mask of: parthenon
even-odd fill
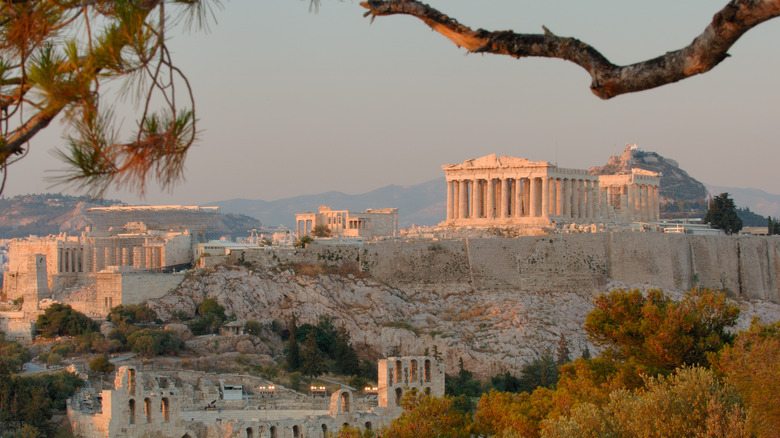
[[[535,162],[522,158],[491,155],[459,163],[441,166],[446,175],[447,187],[447,218],[443,225],[468,226],[499,226],[516,225],[548,226],[554,223],[592,223],[613,222],[624,223],[656,221],[659,217],[659,189],[660,177],[657,173],[633,168],[631,175],[592,175],[582,169],[565,169],[544,161]]]

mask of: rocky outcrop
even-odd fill
[[[449,371],[457,369],[459,359],[479,376],[490,376],[506,370],[515,372],[548,348],[553,351],[562,334],[576,358],[588,343],[582,327],[595,295],[618,287],[645,288],[659,287],[676,296],[695,285],[724,289],[744,307],[739,327],[746,328],[754,314],[768,321],[780,319],[778,280],[780,273],[780,239],[752,237],[717,237],[661,235],[649,233],[613,233],[409,243],[386,243],[356,248],[325,249],[321,248],[282,252],[244,253],[243,261],[249,266],[222,266],[189,276],[176,291],[148,304],[165,318],[175,308],[191,314],[204,298],[213,297],[240,319],[287,322],[294,313],[300,323],[316,324],[320,315],[329,315],[349,330],[353,343],[378,356],[400,351],[404,354],[420,354],[438,349]]]
[[[666,158],[655,152],[646,152],[635,146],[627,146],[623,154],[611,156],[605,166],[589,168],[589,172],[593,175],[631,174],[631,169],[642,169],[661,173],[660,188],[660,202],[663,209],[665,204],[670,204],[703,200],[707,193],[705,186],[700,182],[693,178],[680,168],[678,163],[674,160]]]

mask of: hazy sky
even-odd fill
[[[401,16],[379,17],[370,25],[357,1],[325,0],[318,14],[308,13],[308,0],[233,0],[226,3],[210,33],[179,33],[170,44],[176,62],[188,75],[195,90],[202,137],[187,159],[187,180],[169,193],[152,188],[143,201],[134,194],[111,192],[107,196],[129,202],[194,204],[233,198],[272,199],[335,190],[357,194],[390,184],[415,184],[443,176],[441,166],[493,153],[556,162],[562,167],[583,168],[604,164],[612,153],[621,153],[628,142],[678,161],[680,166],[702,182],[723,186],[760,188],[778,194],[778,128],[780,124],[780,18],[749,31],[729,52],[732,56],[711,72],[660,88],[602,101],[589,91],[590,76],[578,66],[560,60],[467,54],[414,18]],[[573,36],[593,45],[614,63],[625,64],[645,60],[686,45],[703,30],[726,0],[589,1],[459,0],[431,0],[427,2],[472,28],[539,33],[543,24],[560,36]],[[35,138],[29,157],[11,168],[5,196],[32,192],[65,191],[63,187],[49,188],[44,172],[61,166],[48,152],[60,142],[61,125],[55,122],[46,133]]]

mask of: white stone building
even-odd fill
[[[576,223],[581,224],[611,222],[656,221],[659,215],[659,200],[658,191],[660,180],[658,174],[649,171],[635,170],[629,175],[596,176],[583,169],[566,169],[544,161],[534,162],[526,159],[492,155],[469,160],[462,163],[443,165],[447,183],[447,218],[441,225],[470,226],[549,226],[555,223]]]
[[[348,237],[368,239],[383,237],[392,237],[396,235],[398,230],[398,208],[368,209],[363,212],[353,212],[346,210],[333,210],[326,206],[320,206],[317,213],[309,212],[296,214],[296,230],[298,236],[310,235],[315,226],[324,226],[330,229],[330,237]]]
[[[94,282],[94,275],[101,272],[162,271],[189,264],[193,262],[191,236],[188,231],[167,231],[148,230],[142,226],[133,228],[111,231],[86,231],[80,236],[72,236],[62,235],[39,238],[16,239],[9,244],[9,270],[4,272],[3,292],[10,300],[22,296],[22,289],[27,273],[26,256],[33,254],[46,255],[46,272],[48,287],[55,293],[72,286]]]

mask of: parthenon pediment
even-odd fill
[[[449,164],[441,166],[443,170],[471,169],[488,168],[506,168],[529,167],[549,167],[551,163],[544,161],[535,162],[524,158],[511,157],[503,156],[499,157],[495,154],[491,154],[486,156],[474,159],[467,160],[460,164]]]

